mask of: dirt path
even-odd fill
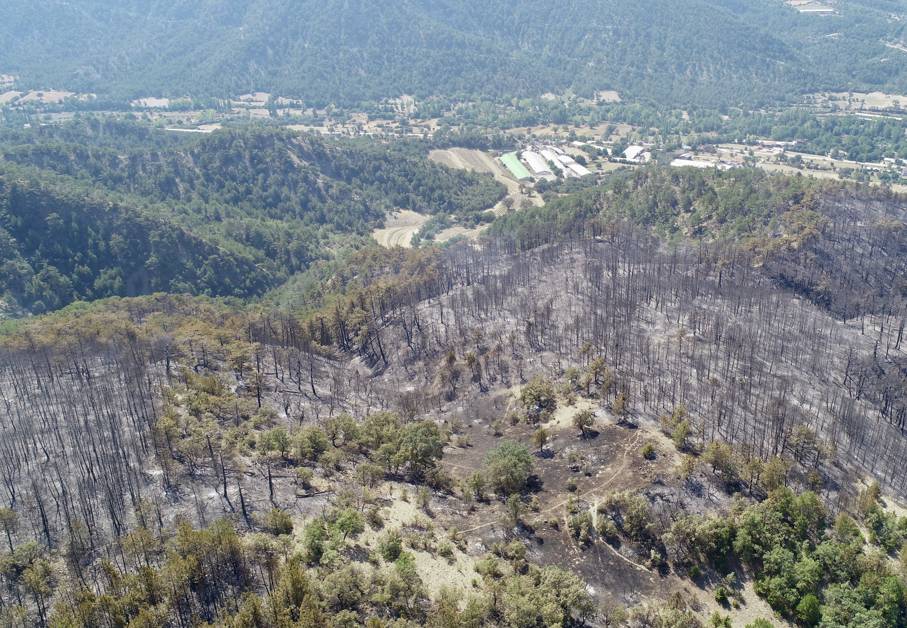
[[[581,493],[572,496],[540,511],[538,516],[550,513],[565,506],[570,499],[582,499],[596,494],[610,487],[616,479],[627,472],[629,468],[630,458],[631,453],[638,449],[640,438],[642,434],[642,430],[637,430],[633,436],[624,446],[620,464],[617,470],[606,480],[593,488]],[[502,522],[501,517],[460,532],[465,533],[472,532],[496,525]],[[649,571],[644,567],[631,562],[629,559],[625,559],[632,564],[644,570]],[[462,469],[466,468],[459,465],[451,465]]]
[[[413,237],[430,217],[408,210],[400,210],[387,218],[385,227],[374,231],[371,236],[382,246],[389,248],[398,247],[409,248]]]

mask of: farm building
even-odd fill
[[[523,182],[531,180],[531,174],[520,161],[516,152],[506,154],[501,157],[501,161],[504,165],[517,181]]]
[[[549,162],[554,162],[556,165],[558,162],[558,156],[551,148],[547,148],[540,151],[540,153],[545,160]]]
[[[624,158],[628,161],[636,163],[645,163],[651,160],[651,153],[647,152],[643,146],[629,146],[624,152]]]
[[[593,174],[587,168],[576,162],[573,158],[568,155],[560,154],[562,155],[557,155],[557,162],[561,164],[565,169],[565,173],[569,176],[582,177]]]
[[[693,159],[679,158],[673,160],[670,165],[673,167],[690,167],[700,169],[709,169],[716,168],[721,171],[725,171],[740,167],[740,165],[723,161],[713,162],[714,161],[699,160]]]
[[[559,163],[565,166],[569,166],[570,164],[574,162],[573,158],[567,155],[557,155],[555,163]]]
[[[522,154],[522,159],[526,162],[530,169],[536,176],[545,177],[552,177],[553,174],[547,162],[539,153],[532,151],[524,151]]]
[[[592,174],[588,169],[578,163],[574,162],[567,166],[571,172],[572,172],[578,177],[583,177],[588,176]]]
[[[678,158],[673,160],[670,165],[673,167],[689,167],[701,169],[709,169],[715,167],[715,163],[707,161],[682,158]]]

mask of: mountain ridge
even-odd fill
[[[312,104],[353,104],[404,95],[504,99],[570,91],[589,95],[600,89],[617,89],[631,97],[683,104],[754,104],[783,101],[798,93],[848,86],[907,90],[907,71],[885,61],[884,39],[898,39],[903,29],[889,20],[883,0],[849,4],[836,22],[816,20],[778,2],[750,5],[728,0],[695,0],[681,5],[663,0],[629,4],[606,0],[550,6],[543,2],[459,3],[412,0],[377,7],[369,1],[333,0],[325,3],[260,0],[251,4],[219,0],[192,4],[171,0],[144,5],[97,0],[77,6],[65,3],[35,5],[13,0],[0,9],[0,70],[19,74],[22,86],[45,88],[54,85],[122,99],[152,95],[225,97],[256,90],[303,98]]]

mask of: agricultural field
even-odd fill
[[[380,245],[388,248],[399,247],[408,248],[412,246],[412,239],[424,224],[429,220],[429,216],[409,210],[398,210],[387,217],[384,227],[373,231],[372,236]]]
[[[527,206],[542,206],[544,202],[540,195],[533,192],[527,187],[514,180],[496,156],[484,151],[461,148],[453,148],[445,150],[435,150],[430,153],[429,157],[432,161],[448,167],[482,173],[492,174],[497,181],[501,183],[507,188],[508,196],[491,209],[498,215],[506,213],[508,205],[517,209]]]
[[[753,166],[771,172],[793,175],[800,175],[829,180],[850,180],[861,173],[865,173],[869,178],[867,182],[871,185],[880,185],[881,181],[878,177],[878,173],[897,167],[890,164],[860,162],[807,153],[777,147],[726,143],[703,147],[683,154],[683,158],[720,168]],[[907,190],[903,184],[894,183],[889,186],[895,191],[901,192]]]
[[[852,113],[861,112],[871,112],[876,111],[880,112],[903,111],[907,104],[907,96],[903,95],[878,92],[863,93],[857,92],[831,92],[812,94],[806,101],[818,108],[829,108],[836,111]]]
[[[74,97],[79,100],[86,101],[94,98],[94,94],[77,94],[73,92],[62,90],[33,90],[25,92],[10,91],[0,94],[1,104],[15,106],[38,105],[57,105],[61,104],[66,100]]]

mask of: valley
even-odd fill
[[[907,92],[907,11],[900,0],[647,0],[643,2],[272,0],[78,0],[50,2],[0,2],[0,628],[907,628]]]

